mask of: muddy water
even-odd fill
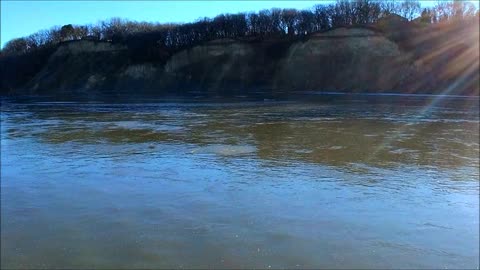
[[[477,268],[479,263],[479,134],[478,99],[434,97],[357,97],[314,101],[184,102],[161,101],[108,103],[102,102],[63,102],[2,100],[1,119],[1,266],[5,268],[254,268]]]

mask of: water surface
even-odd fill
[[[288,268],[479,268],[479,134],[478,99],[455,97],[354,97],[312,100],[307,101],[255,101],[175,102],[169,101],[113,102],[55,102],[31,99],[25,100],[4,99],[2,103],[1,124],[1,268],[8,268]]]

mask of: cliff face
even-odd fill
[[[394,91],[399,89],[411,71],[411,57],[408,53],[401,50],[397,44],[391,41],[384,36],[368,29],[352,29],[340,28],[325,33],[312,36],[307,42],[293,44],[289,49],[287,55],[282,61],[281,68],[277,76],[278,85],[299,89],[324,89],[338,91],[368,91],[385,90]]]
[[[438,45],[443,51],[432,56],[432,51],[417,52],[413,41],[405,46],[380,32],[366,28],[339,28],[334,30],[313,35],[304,40],[290,41],[281,40],[253,41],[218,40],[178,52],[168,57],[162,62],[133,62],[126,47],[103,42],[79,41],[60,45],[48,58],[33,76],[14,89],[10,86],[10,91],[22,90],[31,93],[49,93],[64,92],[68,93],[87,92],[123,91],[131,93],[175,93],[179,94],[195,91],[209,92],[215,94],[246,94],[257,90],[286,91],[334,91],[405,92],[440,93],[457,78],[466,72],[478,71],[478,53],[475,59],[463,59],[466,52],[473,53],[478,40],[458,41],[454,49],[448,46]],[[451,94],[463,94],[478,95],[478,78],[471,73],[466,77],[471,83],[457,87]],[[452,70],[447,61],[469,61],[468,65],[458,70]],[[432,72],[436,72],[438,77],[432,80]]]

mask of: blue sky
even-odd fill
[[[0,4],[1,10],[1,46],[11,39],[28,35],[43,29],[47,29],[55,25],[76,24],[88,24],[114,17],[119,17],[137,21],[162,22],[190,22],[201,17],[211,17],[223,13],[234,13],[248,11],[257,11],[263,9],[275,7],[282,8],[295,8],[299,9],[308,8],[320,3],[327,3],[332,1],[17,1],[1,0]],[[434,3],[433,1],[424,2],[422,5]]]
[[[47,29],[55,25],[76,24],[87,24],[114,17],[119,17],[138,21],[161,22],[190,22],[200,17],[213,17],[222,13],[235,13],[243,11],[256,11],[267,8],[275,7],[284,8],[288,7],[300,9],[310,7],[323,1],[200,1],[7,1],[0,1],[1,9],[1,42],[2,46],[11,39],[28,35],[43,29]]]

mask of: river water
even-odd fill
[[[162,100],[130,102],[52,102],[44,99],[2,100],[1,125],[1,268],[14,268],[262,268],[479,268],[479,111],[477,98],[426,96],[395,97],[350,96],[280,101],[261,100],[195,101]]]

